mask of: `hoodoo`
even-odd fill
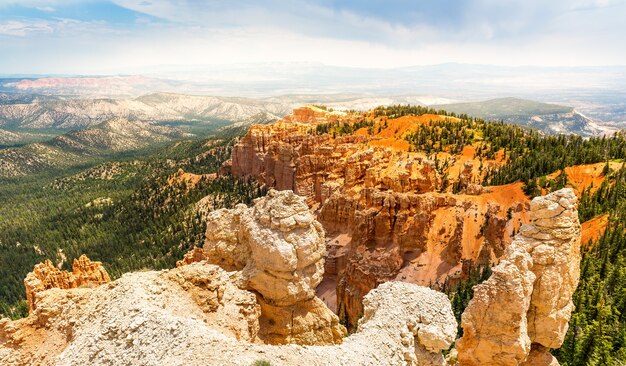
[[[532,200],[530,206],[530,224],[523,226],[500,262],[493,270],[493,275],[485,282],[475,287],[474,295],[462,317],[463,336],[456,344],[462,366],[495,365],[509,366],[522,365],[559,365],[555,358],[549,354],[549,350],[559,348],[563,342],[573,307],[572,296],[578,284],[580,271],[580,228],[577,209],[577,197],[571,189],[564,189]]]
[[[526,205],[528,201],[519,183],[494,187],[479,186],[481,172],[497,167],[503,162],[479,157],[474,146],[466,146],[460,155],[444,153],[433,155],[409,150],[409,144],[403,136],[432,121],[444,123],[458,121],[453,117],[430,114],[389,119],[381,116],[373,126],[361,128],[349,134],[316,133],[325,126],[353,125],[357,123],[354,115],[322,111],[312,106],[299,109],[279,122],[269,125],[254,125],[233,149],[231,160],[225,164],[223,171],[242,178],[253,178],[270,188],[293,191],[302,196],[315,211],[326,232],[328,251],[325,276],[336,291],[336,303],[340,317],[350,326],[355,326],[363,312],[362,297],[382,282],[398,280],[440,288],[449,277],[462,277],[463,263],[486,264],[502,256],[514,233],[526,219]],[[456,184],[457,194],[450,192],[451,184]]]
[[[27,275],[24,281],[29,309],[30,313],[36,308],[37,294],[42,291],[53,288],[68,289],[87,286],[97,286],[111,281],[101,262],[92,262],[87,256],[83,255],[79,258],[73,261],[73,272],[62,271],[55,267],[49,259],[35,266],[32,272]]]
[[[196,259],[222,266],[227,271],[240,271],[240,286],[258,294],[258,300],[261,307],[260,330],[259,337],[266,343],[330,344],[340,343],[346,331],[337,318],[315,294],[315,289],[322,280],[325,254],[324,230],[311,213],[303,198],[290,191],[277,191],[271,190],[266,197],[258,199],[251,209],[242,204],[231,210],[218,210],[208,214],[206,239],[202,250],[193,250],[180,264],[188,263]]]

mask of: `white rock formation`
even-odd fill
[[[463,337],[457,342],[458,358],[462,366],[487,365],[559,365],[549,353],[549,349],[559,348],[564,339],[571,313],[573,309],[572,296],[578,284],[580,268],[580,226],[577,210],[577,199],[572,189],[563,189],[533,200],[530,205],[530,224],[523,226],[500,262],[493,270],[493,275],[485,282],[475,287],[474,296],[462,317]]]
[[[241,204],[230,210],[222,209],[209,213],[206,218],[207,224],[206,239],[201,254],[192,252],[179,264],[191,263],[195,260],[206,260],[227,270],[242,271],[242,286],[259,292],[265,300],[274,305],[281,306],[291,305],[299,301],[312,299],[315,295],[315,289],[323,277],[325,249],[324,231],[320,223],[316,221],[303,198],[290,191],[278,191],[272,190],[264,197],[256,200],[252,208]]]
[[[356,333],[346,338],[343,344],[329,346],[267,345],[255,344],[248,341],[257,330],[255,319],[259,318],[259,308],[252,293],[233,286],[239,275],[205,263],[195,263],[167,271],[130,273],[113,282],[93,289],[81,288],[67,290],[53,289],[43,292],[36,311],[27,318],[13,322],[6,320],[0,321],[0,364],[9,366],[26,365],[148,365],[236,365],[249,366],[262,359],[277,365],[443,365],[441,350],[449,347],[455,338],[456,324],[449,301],[444,294],[412,284],[393,282],[382,284],[365,297],[365,312]]]
[[[259,337],[264,343],[275,344],[293,343],[302,344],[333,344],[341,342],[346,333],[345,328],[339,324],[339,319],[321,300],[315,297],[315,290],[323,278],[325,249],[324,231],[320,223],[316,221],[303,198],[290,191],[271,191],[264,197],[256,200],[252,208],[240,204],[233,210],[222,209],[207,214],[207,227],[205,244],[202,249],[197,248],[186,255],[179,265],[203,260],[231,271],[240,271],[240,288],[254,291],[259,294],[258,300],[262,309]]]

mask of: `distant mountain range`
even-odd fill
[[[115,118],[83,130],[73,131],[56,137],[46,142],[29,144],[24,146],[0,150],[0,177],[6,177],[17,176],[39,172],[49,169],[66,167],[82,163],[94,158],[107,156],[116,153],[131,151],[178,139],[188,138],[192,136],[177,129],[163,126],[156,126],[148,123],[120,118]]]
[[[265,102],[257,99],[182,95],[176,94],[158,93],[131,99],[110,99],[106,98],[88,99],[72,99],[36,100],[24,103],[20,100],[10,103],[0,104],[0,128],[9,130],[26,129],[71,129],[89,127],[114,118],[126,118],[130,120],[141,120],[155,123],[178,122],[198,122],[202,123],[223,122],[234,123],[256,118],[257,115],[270,115],[282,116],[291,111],[292,106],[284,103]]]
[[[467,114],[471,116],[483,118],[487,120],[498,120],[536,129],[549,134],[575,134],[587,137],[604,133],[610,130],[602,127],[589,118],[578,112],[574,108],[560,105],[544,103],[516,98],[500,98],[485,101],[438,105],[434,106],[451,112]]]
[[[626,128],[626,66],[578,67],[546,67],[526,66],[516,67],[451,63],[386,69],[341,67],[312,63],[287,63],[178,66],[156,66],[150,69],[130,70],[135,74],[91,76],[71,75],[6,75],[0,79],[0,93],[27,94],[65,98],[107,98],[126,99],[157,92],[184,94],[232,96],[258,98],[267,101],[289,99],[305,104],[304,100],[325,99],[327,103],[343,102],[345,96],[373,99],[412,95],[429,96],[457,101],[472,101],[508,97],[546,101],[569,106],[597,121],[619,128]],[[423,104],[436,104],[427,101]]]
[[[451,103],[449,99],[429,96],[395,96],[369,97],[347,94],[321,95],[292,95],[268,97],[264,99],[184,95],[169,93],[155,93],[129,99],[97,98],[70,98],[66,96],[13,93],[0,93],[0,177],[18,176],[77,165],[122,153],[136,151],[170,141],[201,137],[212,131],[229,128],[233,134],[245,132],[251,124],[264,124],[272,122],[289,113],[293,108],[308,104],[322,104],[329,108],[344,110],[368,110],[377,106],[404,104],[421,105],[490,120],[499,120],[539,130],[548,134],[574,134],[591,137],[609,131],[572,107],[517,98],[503,98],[473,102]]]
[[[155,93],[139,97],[127,99],[95,98],[68,99],[58,96],[42,96],[23,94],[0,94],[0,176],[16,176],[74,164],[116,153],[138,150],[160,143],[178,139],[203,136],[228,127],[235,133],[243,132],[252,124],[270,123],[289,113],[293,108],[309,103],[323,104],[330,108],[348,110],[367,110],[380,105],[410,104],[417,105],[429,105],[434,108],[491,120],[495,119],[536,129],[548,134],[577,134],[583,136],[597,135],[609,131],[571,107],[514,98],[502,98],[478,102],[450,103],[448,99],[423,96],[369,97],[345,95],[306,95],[274,97],[262,99],[226,97],[196,96],[166,93]]]
[[[516,98],[501,98],[478,102],[450,103],[450,99],[422,96],[366,97],[355,95],[292,95],[259,99],[229,97],[197,96],[167,93],[154,93],[139,97],[128,99],[94,98],[70,99],[51,96],[39,96],[0,94],[0,128],[14,133],[25,130],[66,130],[90,127],[114,118],[145,121],[156,124],[185,127],[192,131],[202,127],[214,127],[245,126],[255,123],[268,123],[288,114],[293,108],[309,103],[319,103],[335,109],[346,109],[367,110],[380,105],[407,104],[432,106],[450,111],[488,119],[501,119],[507,122],[535,128],[548,133],[573,133],[585,136],[597,135],[607,130],[571,107]],[[6,132],[5,141],[12,138]],[[0,145],[3,140],[0,133]]]

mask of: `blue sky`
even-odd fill
[[[388,68],[449,62],[512,65],[578,66],[583,65],[626,65],[626,0],[364,0],[324,0],[312,1],[290,0],[115,0],[111,1],[45,0],[0,0],[0,74],[21,73],[71,73],[94,74],[136,72],[158,69],[160,65],[201,65],[245,63],[309,62],[343,66]]]

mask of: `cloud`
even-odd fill
[[[450,62],[519,65],[560,65],[625,64],[626,50],[618,46],[626,36],[626,0],[507,0],[445,0],[429,1],[407,0],[384,1],[380,0],[244,0],[234,1],[212,0],[86,0],[0,0],[0,33],[3,37],[0,52],[10,56],[0,60],[0,69],[21,72],[37,69],[41,72],[105,72],[109,70],[147,70],[161,64],[221,64],[267,62],[319,62],[333,65],[365,67],[395,67]],[[44,66],[39,55],[47,60]],[[41,11],[50,7],[54,12]]]
[[[43,6],[41,7],[36,7],[34,8],[40,11],[47,12],[54,12],[55,10],[56,9],[50,6]]]
[[[17,5],[37,9],[44,11],[49,11],[49,9],[54,9],[54,7],[59,6],[73,5],[78,4],[81,0],[0,0],[0,8]]]
[[[23,38],[44,38],[53,36],[57,37],[66,38],[84,37],[95,34],[114,34],[122,32],[108,26],[105,22],[99,21],[92,21],[86,22],[73,19],[59,18],[54,18],[49,20],[40,20],[28,19],[18,20],[0,21],[0,36],[9,36]]]
[[[573,11],[587,12],[608,7],[622,7],[618,11],[625,15],[624,0],[555,0],[548,2],[541,0],[451,0],[426,1],[404,0],[389,1],[371,0],[332,0],[310,1],[297,0],[283,1],[277,0],[209,1],[179,0],[115,0],[116,4],[130,9],[174,22],[229,27],[282,27],[305,35],[384,42],[409,45],[424,39],[424,32],[438,40],[458,39],[469,40],[513,39],[543,32],[550,29],[550,25],[559,17]]]
[[[54,29],[48,22],[40,21],[6,21],[1,23],[0,24],[0,35],[11,36],[24,37],[30,34],[35,33],[52,33]]]

